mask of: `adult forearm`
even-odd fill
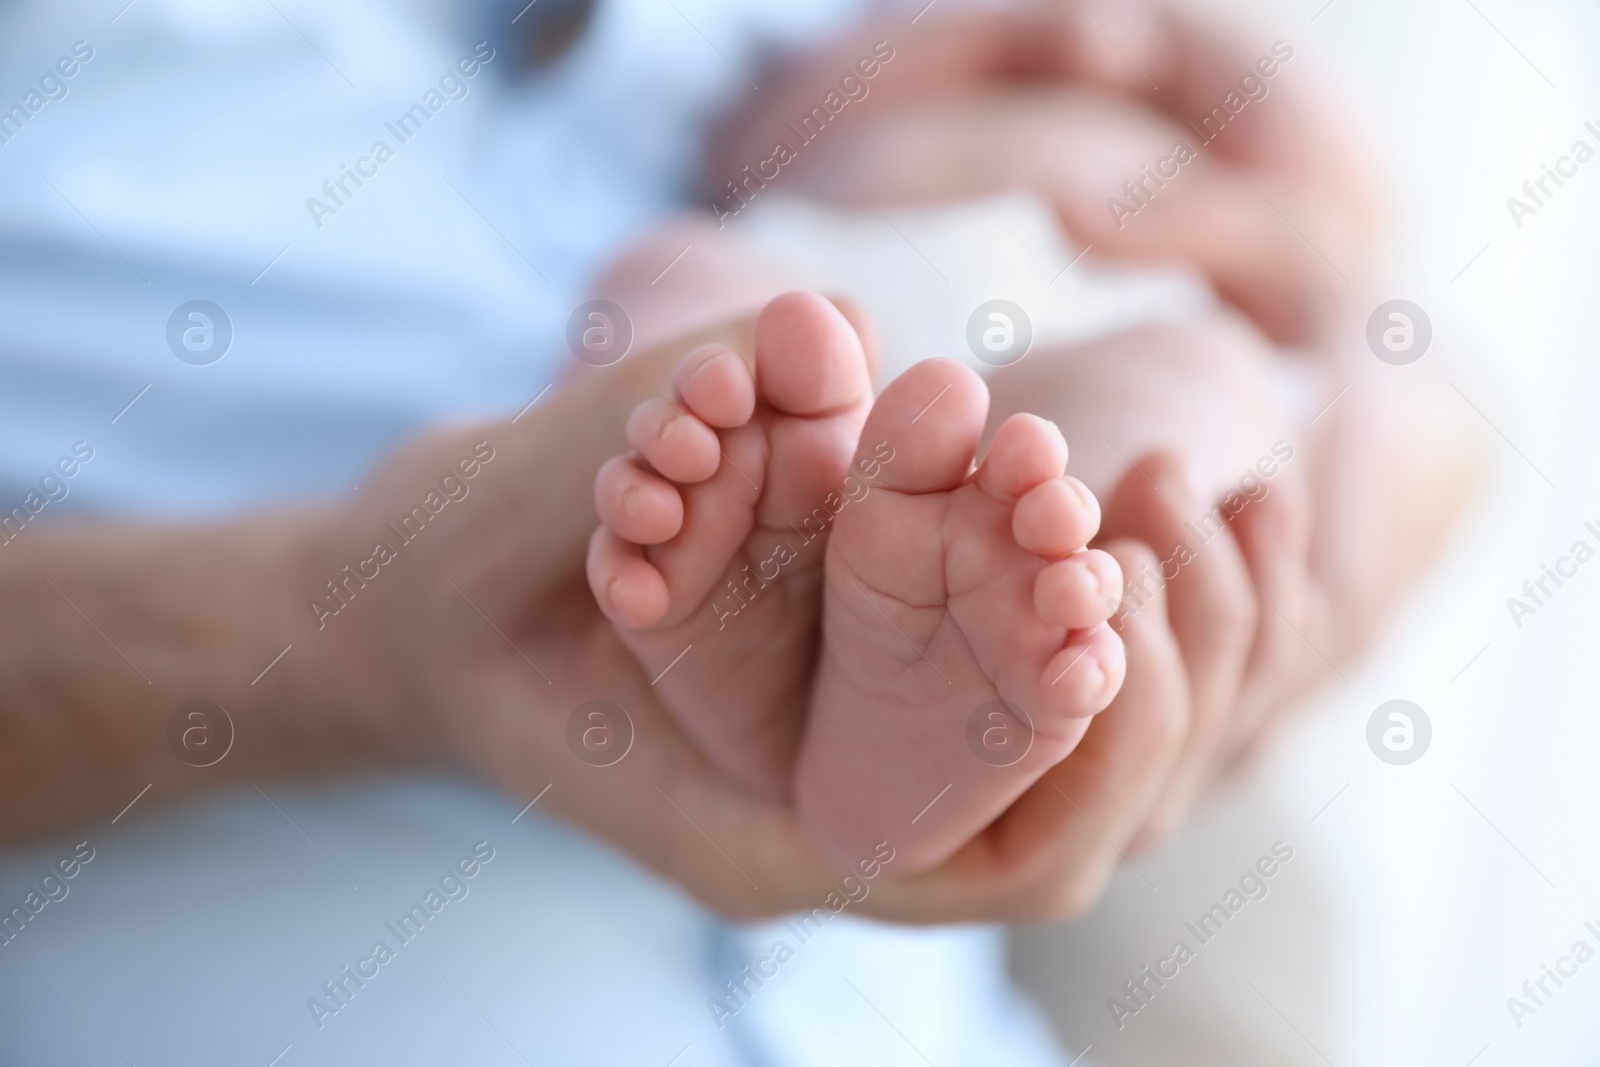
[[[468,560],[503,540],[515,544],[519,585],[534,601],[581,581],[584,549],[595,522],[591,494],[595,468],[622,447],[627,411],[658,388],[670,388],[670,367],[687,347],[712,339],[748,346],[747,326],[715,328],[568,382],[514,423],[482,424],[425,435],[400,448],[356,497],[316,508],[257,513],[209,526],[96,521],[33,525],[0,549],[0,839],[91,816],[110,819],[149,785],[141,805],[233,781],[324,774],[367,766],[453,762],[436,697],[411,684],[414,657],[398,651],[393,627],[436,607],[430,591],[390,576],[351,599],[353,610],[322,625],[310,603],[331,601],[326,586],[364,552],[479,440],[488,440],[499,456],[480,479],[473,523],[482,535],[457,544]],[[233,736],[223,758],[203,767],[228,744],[226,724],[185,716],[168,732],[179,707],[197,699],[223,708]],[[445,544],[432,535],[405,551],[402,569]]]
[[[148,784],[153,800],[225,779],[273,773],[348,755],[372,744],[357,724],[340,713],[336,689],[315,676],[314,657],[278,656],[291,641],[286,589],[306,587],[300,555],[308,533],[323,519],[320,512],[244,516],[225,525],[187,526],[97,522],[39,525],[0,548],[0,835],[9,836],[80,817],[112,817]],[[205,700],[223,708],[235,734],[225,759],[198,769],[206,745],[225,746],[227,729],[218,721],[187,737],[193,751],[173,750],[167,726],[180,704]]]

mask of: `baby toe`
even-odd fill
[[[1068,476],[1058,476],[1034,485],[1020,497],[1013,512],[1012,532],[1017,543],[1026,550],[1049,559],[1062,559],[1081,550],[1098,531],[1101,515],[1097,499],[1078,479]]]
[[[641,468],[633,457],[619,456],[606,462],[597,473],[594,498],[598,515],[607,528],[623,540],[643,545],[663,543],[676,536],[683,524],[684,509],[681,494],[671,483]]]
[[[717,472],[721,451],[716,433],[697,418],[665,398],[654,398],[640,404],[630,417],[627,427],[627,440],[651,466],[672,481],[690,484],[705,481]]]
[[[982,378],[961,363],[933,357],[917,363],[887,385],[877,399],[860,434],[857,464],[860,470],[884,444],[891,449],[887,457],[879,455],[883,465],[874,478],[874,484],[900,492],[918,494],[951,491],[967,482],[987,417],[988,393]]]
[[[1041,620],[1050,625],[1076,630],[1097,626],[1111,617],[1120,602],[1122,587],[1121,569],[1114,558],[1098,550],[1087,550],[1048,565],[1037,576],[1034,592],[1035,609]]]
[[[586,572],[590,587],[598,604],[609,619],[621,626],[638,629],[652,626],[666,615],[669,605],[669,596],[665,580],[657,569],[646,560],[640,547],[624,541],[602,525],[591,537]]]
[[[1125,650],[1120,639],[1109,626],[1099,626],[1091,630],[1074,633],[1066,646],[1054,655],[1047,664],[1040,683],[1046,706],[1061,715],[1071,717],[1097,714],[1109,705],[1119,691],[1126,672]]]
[[[792,292],[775,297],[763,309],[757,319],[755,341],[758,385],[761,396],[775,410],[794,416],[816,416],[837,412],[863,402],[871,396],[871,382],[860,338],[847,318],[827,299],[814,293]]]
[[[675,388],[686,409],[709,426],[726,429],[744,425],[753,415],[755,408],[755,386],[749,367],[735,351],[725,345],[709,344],[692,351],[680,363],[674,375]]]
[[[1060,475],[1066,465],[1068,449],[1062,434],[1053,423],[1032,414],[1016,414],[1007,419],[997,431],[984,462],[978,473],[978,483],[987,494],[1001,500],[1015,500],[1041,483]]]

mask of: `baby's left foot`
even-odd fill
[[[989,402],[984,382],[960,364],[935,359],[914,366],[884,390],[868,419],[858,451],[858,467],[878,454],[887,458],[867,465],[872,491],[840,513],[828,544],[821,657],[795,787],[800,814],[809,831],[836,860],[849,864],[871,855],[880,841],[897,850],[896,870],[909,873],[940,863],[996,818],[1037,778],[1072,751],[1090,721],[1117,693],[1125,671],[1121,641],[1105,624],[1121,596],[1121,571],[1112,556],[1084,547],[1099,527],[1099,505],[1079,481],[1063,475],[1068,449],[1058,429],[1033,415],[1014,415],[999,428],[983,465],[972,469]]]

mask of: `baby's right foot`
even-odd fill
[[[628,423],[628,440],[637,452],[610,460],[599,473],[594,493],[602,524],[591,541],[587,576],[596,599],[682,726],[721,768],[750,790],[769,796],[787,795],[815,662],[826,535],[860,479],[849,476],[852,455],[871,402],[870,376],[860,339],[842,313],[819,295],[792,292],[771,301],[756,320],[754,375],[741,356],[725,346],[709,346],[686,355],[675,374],[673,394],[641,404]]]
[[[1073,750],[1093,715],[1109,704],[1121,685],[1125,667],[1121,641],[1105,623],[1119,601],[1123,580],[1114,558],[1085,546],[1099,525],[1099,504],[1077,479],[1063,476],[1067,447],[1055,425],[1031,415],[1015,415],[999,428],[982,467],[972,468],[987,414],[988,392],[981,379],[958,363],[929,359],[888,385],[873,409],[861,437],[858,465],[886,442],[894,458],[876,466],[871,492],[839,514],[828,547],[821,656],[796,783],[798,809],[809,831],[837,861],[852,865],[885,841],[897,851],[896,869],[906,874],[938,864],[984,828],[1043,773]]]

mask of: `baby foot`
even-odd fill
[[[823,645],[796,781],[797,806],[809,831],[838,862],[854,863],[884,840],[897,850],[896,870],[913,871],[935,865],[977,834],[1043,773],[1073,750],[1093,715],[1108,705],[1121,685],[1125,666],[1121,641],[1105,623],[1115,609],[1122,586],[1120,568],[1108,554],[1083,548],[1099,526],[1099,504],[1076,479],[1063,476],[1067,447],[1055,425],[1031,415],[1014,415],[999,428],[983,465],[972,470],[989,403],[984,382],[960,364],[934,359],[914,366],[883,391],[863,429],[859,457],[886,441],[894,458],[879,465],[868,495],[840,513],[827,550]]]
[[[647,401],[634,411],[626,433],[635,453],[610,460],[597,475],[595,497],[602,524],[591,540],[587,571],[594,596],[673,714],[708,756],[745,787],[769,796],[787,795],[815,660],[826,537],[852,483],[851,459],[873,395],[859,336],[831,303],[814,294],[789,293],[770,302],[756,321],[754,374],[739,354],[724,346],[707,346],[686,355],[674,374],[673,395]]]

